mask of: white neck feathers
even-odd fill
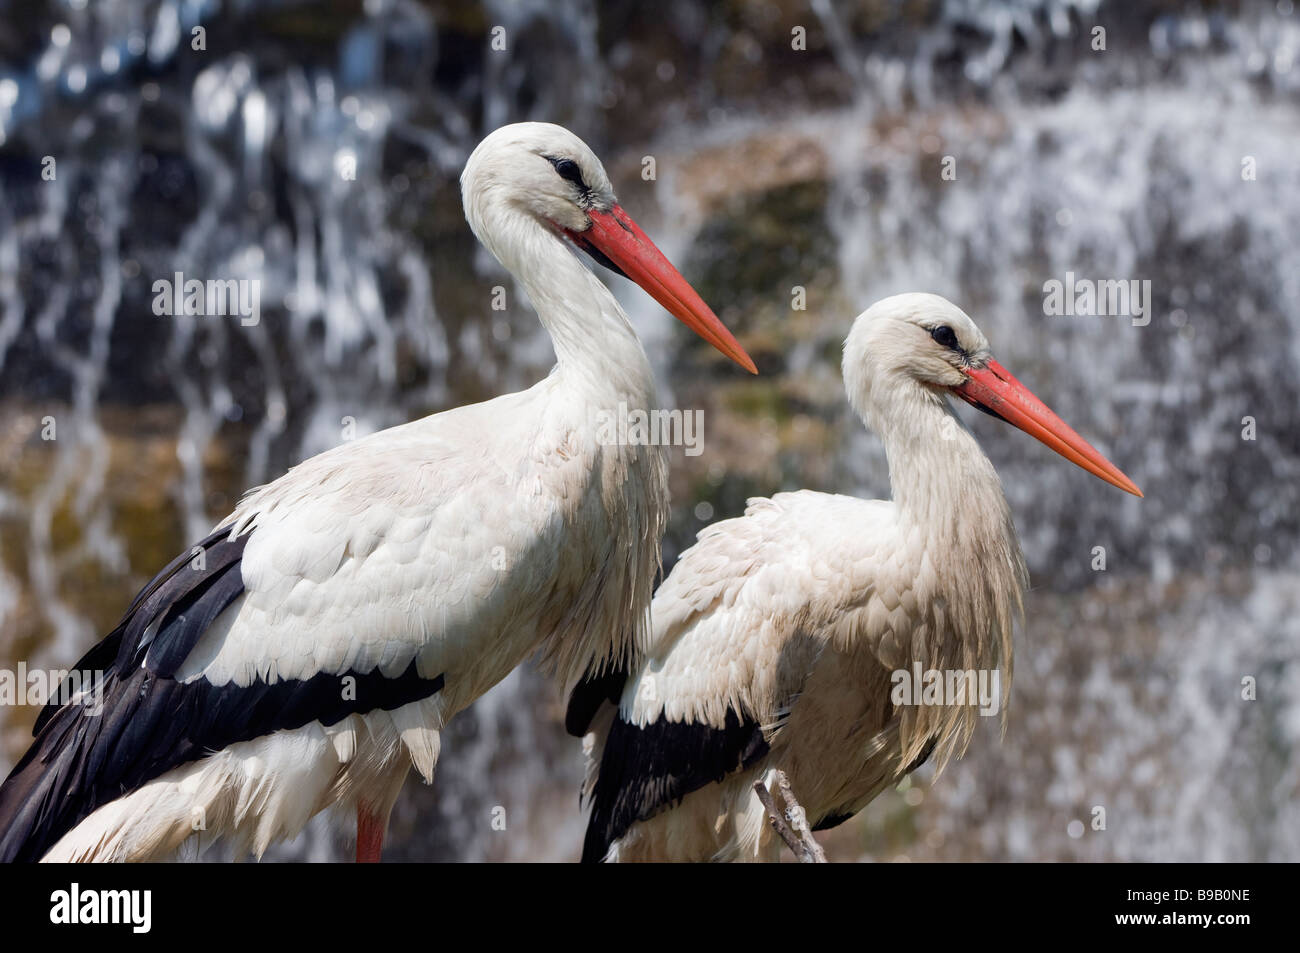
[[[566,383],[602,402],[614,397],[629,400],[630,406],[643,407],[654,398],[652,371],[642,346],[624,312],[610,290],[586,266],[577,253],[560,235],[517,206],[492,200],[494,192],[487,190],[466,200],[467,216],[478,239],[519,280],[552,340],[556,352],[559,370]]]
[[[973,671],[1000,669],[1005,703],[1012,676],[1012,634],[1028,579],[1016,532],[997,474],[972,435],[954,415],[944,394],[903,374],[880,372],[851,376],[851,400],[866,423],[880,435],[886,449],[894,502],[898,510],[898,549],[908,554],[906,577],[923,615],[915,621],[910,655],[927,669]],[[934,758],[939,767],[966,748],[977,722],[977,708],[969,706],[905,708],[901,713],[900,734],[905,765],[919,755],[932,740],[936,743]]]

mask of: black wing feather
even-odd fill
[[[769,745],[757,721],[728,708],[722,729],[706,725],[660,719],[641,728],[615,717],[602,754],[599,772],[591,797],[591,813],[584,843],[582,859],[584,863],[601,862],[611,845],[636,822],[645,820],[680,802],[688,794],[758,762],[768,753]]]
[[[135,597],[124,615],[121,623],[109,636],[92,646],[70,671],[104,671],[110,667],[121,651],[127,621],[136,616],[141,604],[156,592],[159,587],[174,579],[180,567],[192,561],[194,554],[193,549],[176,557],[145,586]],[[33,736],[39,735],[49,720],[60,707],[57,699],[66,697],[66,678],[54,698],[39,714],[33,727]],[[209,547],[229,536],[229,527],[215,531],[194,547],[206,551]],[[242,543],[236,552],[242,554]]]
[[[621,697],[628,675],[625,670],[613,670],[600,675],[586,675],[573,690],[566,710],[565,723],[566,733],[581,738],[587,733],[598,710],[607,702],[617,706]]]
[[[212,622],[244,592],[240,560],[251,533],[232,539],[228,528],[211,535],[200,544],[205,556],[196,568],[193,551],[180,555],[142,589],[115,630],[83,656],[75,670],[103,673],[98,707],[78,702],[59,704],[64,691],[47,705],[36,721],[34,742],[0,788],[0,861],[34,861],[96,809],[172,769],[230,745],[315,721],[331,726],[351,714],[394,709],[430,696],[442,689],[443,677],[421,678],[413,659],[403,674],[391,679],[376,669],[366,672],[318,673],[308,679],[216,685],[201,677],[183,683],[173,677]]]

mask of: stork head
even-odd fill
[[[1065,458],[1116,487],[1140,497],[1142,492],[1131,480],[1075,432],[992,357],[987,339],[966,313],[947,300],[934,294],[908,293],[882,299],[857,318],[846,342],[843,363],[844,376],[854,407],[868,419],[878,420],[882,406],[910,395],[927,400],[940,400],[949,393],[1033,436]]]
[[[561,126],[535,121],[502,126],[485,138],[471,154],[461,178],[465,214],[479,240],[509,267],[516,265],[500,241],[511,232],[511,224],[531,220],[571,242],[597,262],[638,284],[667,310],[724,354],[752,373],[757,373],[753,362],[718,318],[617,202],[609,179],[598,158],[580,138]]]

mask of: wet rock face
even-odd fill
[[[704,410],[703,454],[671,453],[674,513],[664,547],[666,568],[707,522],[741,513],[746,497],[802,486],[881,497],[889,488],[880,447],[846,411],[839,376],[840,345],[854,316],[887,293],[928,289],[956,300],[986,329],[1000,360],[1145,488],[1145,501],[1124,500],[1011,429],[981,417],[969,421],[1003,478],[1034,578],[1005,741],[989,730],[944,777],[892,792],[829,838],[833,857],[984,859],[1294,859],[1299,637],[1290,620],[1300,525],[1296,314],[1300,314],[1295,17],[1251,4],[1187,13],[1171,5],[1050,1],[1015,6],[888,3],[600,4],[598,10],[496,5],[245,4],[238,15],[204,24],[168,21],[170,5],[120,0],[75,9],[41,2],[0,32],[0,663],[68,664],[112,624],[141,582],[255,485],[344,438],[530,384],[554,359],[524,300],[463,225],[457,175],[485,130],[525,117],[569,124],[605,158],[621,200],[740,337],[764,375],[743,378],[636,290],[612,279],[655,363],[666,405]],[[437,786],[407,790],[393,822],[402,858],[569,859],[578,851],[577,749],[560,731],[558,690],[527,669],[505,682],[449,730]],[[261,319],[156,316],[154,281],[175,275],[260,280]],[[1150,281],[1149,319],[1047,313],[1044,287],[1067,277]],[[4,762],[18,757],[34,710],[0,709]],[[283,855],[322,858],[347,853],[323,822]],[[1242,677],[1258,679],[1257,700],[1240,699]],[[1096,805],[1109,807],[1106,833],[1091,828]]]

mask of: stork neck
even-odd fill
[[[900,658],[939,671],[980,671],[996,669],[1002,671],[1001,711],[1006,712],[1013,670],[1012,630],[1029,580],[1012,520],[997,474],[972,435],[953,414],[945,396],[912,381],[884,380],[866,400],[864,417],[884,440],[898,522],[899,553],[910,554],[900,578],[915,595],[928,623],[915,629]],[[900,731],[905,761],[917,757],[927,744],[937,744],[936,764],[965,749],[980,715],[978,707],[917,706],[904,711]]]
[[[943,395],[912,383],[910,387],[876,387],[866,421],[882,438],[888,460],[893,499],[903,519],[936,534],[969,539],[973,535],[1014,538],[1010,514],[997,473],[975,439],[955,415]]]
[[[612,292],[588,269],[575,250],[558,235],[529,216],[518,216],[503,228],[493,228],[488,221],[484,242],[522,284],[556,350],[558,372],[567,385],[586,392],[594,402],[621,398],[644,408],[653,398],[653,374],[644,349]]]

